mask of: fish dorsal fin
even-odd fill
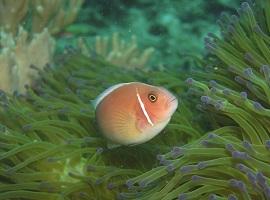
[[[131,84],[129,83],[120,83],[115,85],[114,85],[108,88],[103,92],[99,95],[97,96],[95,100],[91,101],[95,109],[102,100],[113,91],[120,87],[124,85]]]

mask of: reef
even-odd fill
[[[32,69],[35,68],[42,69],[47,64],[53,64],[53,57],[55,53],[55,39],[51,36],[58,33],[74,21],[83,2],[83,0],[74,0],[68,1],[64,0],[48,1],[32,1],[28,0],[16,1],[12,1],[0,0],[0,62],[1,66],[0,71],[0,89],[11,94],[14,92],[24,93],[25,91],[24,85],[32,85],[34,80],[37,76],[37,71]]]
[[[155,48],[155,59],[149,64],[154,65],[161,63],[175,67],[191,65],[193,60],[182,56],[184,54],[201,54],[203,51],[203,45],[201,45],[205,34],[210,31],[215,32],[219,31],[215,21],[222,10],[232,11],[239,4],[240,0],[212,0],[208,1],[202,0],[191,1],[187,0],[161,0],[157,1],[149,0],[135,0],[131,1],[121,0],[93,0],[91,1],[86,1],[81,10],[77,23],[67,27],[66,30],[77,34],[92,42],[96,35],[107,36],[116,32],[120,33],[123,39],[126,40],[132,35],[139,37],[138,43],[142,48],[151,47]]]
[[[178,200],[195,199],[228,200],[244,199],[265,200],[270,199],[270,151],[269,85],[270,75],[270,1],[258,0],[250,3],[242,3],[237,15],[222,14],[218,22],[222,34],[221,38],[211,33],[205,38],[205,46],[208,53],[198,62],[202,65],[192,73],[192,77],[185,80],[186,74],[178,68],[151,69],[145,70],[141,67],[125,67],[118,63],[111,63],[107,56],[109,53],[101,54],[107,48],[96,48],[95,53],[85,56],[72,49],[57,59],[55,67],[48,65],[43,70],[34,67],[39,76],[37,83],[31,87],[27,86],[25,94],[1,92],[0,123],[0,199],[32,199],[36,200],[73,199],[99,199],[106,200],[117,199]],[[138,81],[166,87],[181,99],[180,105],[166,129],[150,142],[132,147],[122,147],[110,150],[106,148],[106,140],[101,137],[96,126],[93,107],[90,102],[105,88],[116,83]],[[106,46],[103,41],[98,47]]]
[[[47,28],[51,34],[55,34],[60,32],[64,27],[72,23],[76,18],[82,4],[84,0],[65,0],[45,1],[40,0],[34,1],[28,0],[16,1],[0,0],[0,7],[1,11],[0,16],[0,24],[1,28],[6,32],[12,33],[13,35],[17,34],[19,26],[24,26],[24,29],[27,29],[29,32],[36,33],[42,32],[44,28]]]
[[[146,69],[148,64],[152,57],[155,50],[151,47],[145,48],[147,49],[141,50],[138,46],[137,39],[135,35],[132,36],[131,41],[127,41],[121,38],[119,33],[113,33],[111,38],[99,36],[96,36],[95,43],[94,45],[88,44],[88,42],[82,37],[77,40],[77,48],[84,56],[90,57],[94,54],[102,57],[108,62],[115,65],[132,69],[137,68],[141,68]]]
[[[34,80],[34,79],[38,77],[37,70],[33,69],[34,68],[42,69],[45,65],[53,63],[53,58],[55,47],[55,40],[51,36],[47,29],[45,29],[40,33],[35,34],[31,39],[29,32],[20,27],[17,35],[12,37],[12,34],[4,32],[5,31],[0,32],[0,62],[1,66],[0,71],[0,89],[10,94],[14,92],[24,93],[25,89],[24,85],[32,85]]]

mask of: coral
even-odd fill
[[[25,91],[24,87],[26,84],[31,85],[33,81],[37,76],[37,71],[30,67],[41,69],[47,64],[52,63],[52,59],[55,47],[55,42],[50,35],[58,33],[65,27],[74,21],[83,2],[83,0],[68,0],[46,1],[37,0],[33,1],[27,0],[17,1],[13,0],[9,1],[5,0],[0,0],[0,12],[1,41],[0,45],[1,49],[0,55],[1,71],[0,89],[1,89],[9,93],[16,91],[22,93]]]
[[[53,38],[50,35],[47,29],[40,33],[34,35],[32,39],[29,37],[29,33],[25,31],[21,26],[18,33],[15,38],[9,33],[1,32],[0,41],[1,50],[0,55],[0,62],[1,66],[0,70],[1,74],[0,83],[0,89],[5,91],[9,93],[16,91],[22,94],[25,90],[24,85],[32,85],[33,80],[37,77],[37,70],[32,68],[42,69],[46,64],[52,63],[53,56],[55,43]]]
[[[218,21],[221,28],[222,38],[210,33],[205,40],[206,47],[210,54],[204,60],[203,70],[194,72],[194,79],[190,78],[185,82],[192,87],[191,93],[193,98],[200,95],[201,103],[197,106],[208,115],[209,110],[214,119],[210,122],[220,128],[207,132],[202,138],[181,147],[175,147],[168,153],[156,156],[162,166],[157,167],[146,173],[126,181],[130,192],[120,194],[123,199],[160,199],[164,200],[177,199],[251,199],[270,199],[270,193],[270,155],[269,151],[270,139],[269,97],[270,53],[269,42],[270,36],[269,15],[270,1],[259,0],[254,3],[243,2],[238,10],[238,15],[229,16],[223,13]]]
[[[115,66],[96,56],[88,58],[77,54],[73,55],[68,54],[64,56],[66,60],[60,60],[64,65],[55,67],[48,67],[39,71],[40,77],[39,84],[34,89],[28,88],[25,95],[8,95],[1,92],[0,120],[1,124],[0,135],[1,140],[0,151],[0,199],[32,199],[36,200],[73,199],[96,199],[109,200],[116,199],[117,193],[126,190],[125,183],[127,179],[137,176],[150,169],[155,165],[155,154],[167,152],[171,145],[179,145],[200,137],[200,127],[192,122],[189,110],[182,104],[170,123],[164,132],[148,143],[133,147],[123,147],[111,150],[106,148],[106,140],[98,132],[94,118],[94,110],[89,101],[110,85],[121,82],[144,81],[157,85],[162,85],[179,95],[183,92],[184,84],[178,77],[177,71],[169,71],[165,73],[161,71],[144,71],[139,68],[134,70]]]
[[[210,1],[200,0],[193,1],[187,0],[161,0],[157,1],[149,0],[135,0],[131,1],[121,0],[94,0],[86,2],[80,13],[80,23],[86,26],[90,24],[92,28],[88,28],[88,35],[82,31],[82,36],[91,37],[98,35],[107,35],[119,31],[124,38],[128,38],[132,35],[138,36],[138,44],[143,47],[154,47],[156,56],[152,64],[165,63],[169,66],[186,66],[190,64],[190,60],[182,56],[179,60],[179,52],[182,55],[188,53],[199,54],[203,52],[203,45],[201,45],[203,38],[207,32],[218,32],[218,26],[214,23],[222,10],[227,10],[232,11],[235,6],[239,4],[240,0],[208,0]],[[76,33],[79,33],[77,28]]]
[[[0,26],[3,27],[5,31],[16,35],[19,25],[24,26],[24,28],[35,33],[42,32],[44,28],[48,28],[48,29],[51,34],[55,34],[62,30],[66,26],[70,24],[74,21],[83,2],[83,0],[61,0],[51,1],[33,0],[35,1],[27,0],[18,1],[12,0],[0,0],[0,11],[1,9],[0,18]],[[30,27],[29,30],[26,28]]]
[[[126,42],[125,40],[121,40],[118,33],[114,33],[111,38],[111,42],[109,42],[109,38],[105,37],[97,36],[95,41],[95,45],[92,49],[87,46],[85,41],[81,37],[78,41],[78,47],[83,54],[89,57],[94,53],[103,57],[107,61],[115,65],[130,68],[145,68],[147,64],[151,58],[154,52],[154,48],[150,47],[141,52],[138,46],[135,35],[130,42]]]

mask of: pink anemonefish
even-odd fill
[[[143,143],[151,139],[164,129],[170,120],[178,105],[178,101],[176,97],[164,88],[150,85],[138,82],[132,82],[128,83],[120,83],[109,88],[99,95],[94,102],[97,123],[102,133],[112,144],[118,145],[134,145]]]

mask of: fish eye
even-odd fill
[[[152,102],[156,102],[157,98],[157,96],[153,94],[150,93],[148,96],[148,99]]]

